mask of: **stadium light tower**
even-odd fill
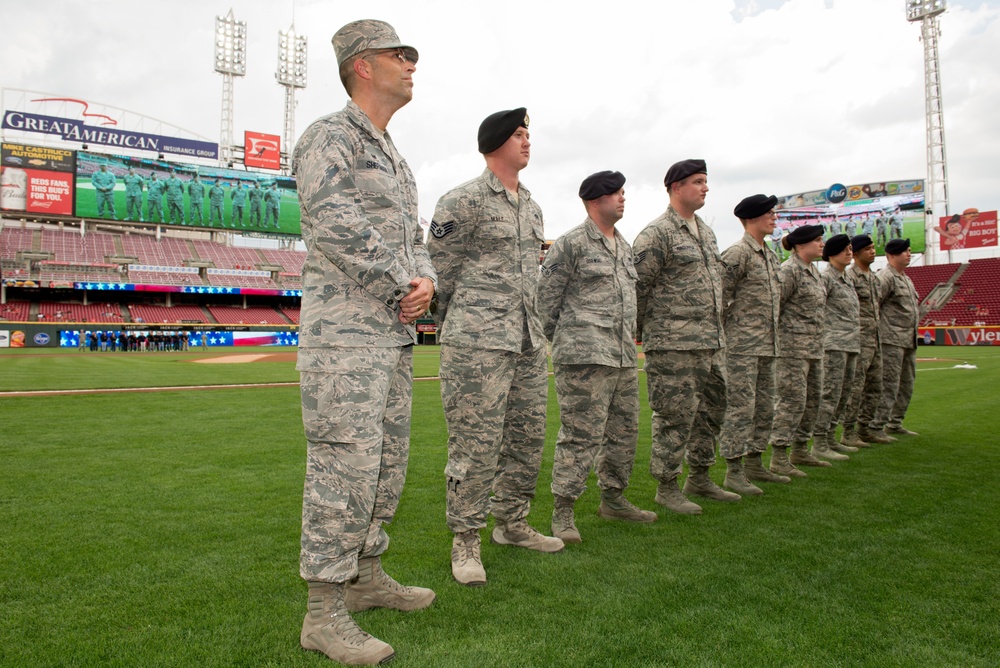
[[[234,77],[246,75],[246,21],[236,21],[231,8],[225,17],[217,16],[215,26],[215,71],[223,74],[223,87],[221,117],[221,128],[219,154],[220,164],[226,166],[233,160],[233,142],[234,108],[233,101]]]
[[[908,22],[921,22],[921,37],[924,47],[924,68],[925,90],[927,173],[925,187],[925,234],[926,248],[932,258],[938,255],[933,237],[934,221],[948,213],[948,192],[943,107],[941,91],[938,39],[940,32],[937,17],[946,10],[946,0],[906,0],[906,14]]]
[[[284,124],[283,137],[283,152],[284,156],[283,171],[288,172],[293,147],[294,135],[295,93],[296,88],[305,88],[307,79],[307,37],[297,35],[293,25],[286,31],[279,31],[278,56],[278,64],[275,76],[279,84],[285,88]]]

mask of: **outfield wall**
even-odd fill
[[[919,342],[924,345],[964,346],[969,345],[979,346],[1000,345],[1000,327],[992,326],[981,326],[977,327],[919,327]]]

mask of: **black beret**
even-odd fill
[[[734,215],[741,219],[747,220],[756,218],[765,214],[772,210],[777,205],[777,197],[773,195],[769,197],[762,194],[757,194],[744,198],[734,209]]]
[[[823,235],[824,229],[822,225],[803,225],[793,230],[782,238],[782,245],[786,250],[790,250],[795,246],[810,242]]]
[[[664,185],[668,187],[673,183],[680,181],[694,174],[707,174],[706,161],[698,159],[686,159],[673,164],[667,171],[664,181]]]
[[[910,248],[910,239],[893,239],[886,244],[885,249],[886,254],[891,255],[898,255]]]
[[[626,181],[625,177],[619,172],[615,171],[602,171],[591,175],[584,179],[580,186],[579,193],[580,198],[584,200],[593,200],[606,195],[614,193],[621,189]]]
[[[839,234],[833,236],[825,242],[824,248],[822,254],[822,259],[827,262],[830,257],[838,255],[844,251],[847,247],[851,245],[851,241],[847,234]]]
[[[525,107],[511,110],[501,111],[490,115],[481,123],[478,133],[478,142],[479,152],[485,154],[491,153],[501,147],[514,133],[518,127],[528,127],[530,121]]]
[[[858,235],[851,238],[852,251],[855,253],[874,244],[872,240],[868,235]]]

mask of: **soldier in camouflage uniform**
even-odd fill
[[[422,239],[417,208],[417,191],[412,172],[385,130],[391,116],[411,99],[417,52],[401,44],[393,28],[382,21],[364,20],[345,25],[332,37],[343,81],[351,100],[344,109],[315,121],[297,142],[292,165],[298,182],[303,240],[307,245],[297,368],[301,373],[302,412],[308,450],[303,502],[300,574],[309,584],[309,606],[300,637],[301,645],[343,663],[373,665],[393,658],[393,648],[359,629],[349,613],[374,607],[415,610],[429,606],[436,596],[430,589],[402,586],[383,572],[380,557],[390,543],[384,527],[394,516],[403,486],[408,456],[412,389],[412,347],[416,339],[414,323],[429,307],[436,277]]]
[[[850,277],[859,301],[860,315],[860,351],[853,385],[843,418],[844,431],[840,443],[847,448],[867,448],[871,446],[858,435],[864,433],[866,438],[872,439],[870,427],[874,420],[876,412],[882,401],[882,359],[879,329],[879,289],[877,279],[870,267],[876,256],[875,247],[870,237],[858,235],[851,240],[854,261],[845,271]]]
[[[876,242],[884,246],[888,241],[888,229],[890,221],[890,214],[886,211],[880,211],[876,221]]]
[[[479,530],[485,527],[488,510],[496,520],[492,541],[547,552],[562,550],[562,540],[541,535],[525,521],[535,492],[544,442],[548,382],[545,338],[536,308],[536,289],[544,234],[541,209],[518,179],[530,158],[527,110],[522,108],[490,114],[479,128],[479,151],[485,156],[486,168],[480,176],[448,192],[438,201],[430,228],[429,251],[440,276],[435,311],[441,338],[441,395],[449,433],[446,476],[447,522],[453,533],[452,575],[459,583],[479,587],[487,581],[481,558]]]
[[[890,235],[891,239],[902,239],[904,219],[900,208],[897,204],[890,218]]]
[[[190,204],[189,215],[189,219],[192,225],[203,225],[203,203],[205,191],[205,186],[200,180],[199,175],[196,173],[193,178],[188,184],[187,188]]]
[[[150,176],[150,180],[147,186],[147,213],[146,217],[149,222],[164,222],[162,203],[165,184],[164,181],[158,179],[156,172],[152,172]]]
[[[135,172],[135,168],[130,166],[127,174],[123,179],[126,191],[126,216],[125,220],[134,220],[143,221],[142,210],[142,194],[145,182],[141,176]]]
[[[97,216],[103,218],[105,215],[105,209],[108,208],[110,219],[115,220],[116,216],[114,196],[114,191],[116,183],[116,176],[112,172],[108,170],[106,164],[101,164],[98,171],[93,174],[91,181],[96,194]]]
[[[262,199],[265,207],[263,227],[270,227],[271,219],[273,218],[275,230],[279,228],[280,216],[281,193],[278,189],[277,182],[273,182],[270,187],[263,194]]]
[[[213,228],[217,219],[220,227],[224,227],[224,211],[225,191],[221,184],[221,179],[217,178],[214,184],[209,190],[209,199],[210,215],[209,226]]]
[[[638,432],[639,398],[637,368],[635,291],[636,275],[631,247],[614,227],[624,213],[624,175],[606,170],[589,176],[581,184],[579,194],[589,215],[584,223],[558,238],[546,254],[538,289],[538,308],[545,334],[552,343],[552,357],[560,411],[561,426],[555,448],[551,488],[555,499],[552,526],[553,535],[567,542],[582,542],[575,523],[574,504],[586,489],[586,480],[595,461],[602,498],[598,513],[605,518],[639,522],[654,522],[657,514],[637,508],[622,495],[629,482],[635,457]]]
[[[823,332],[824,359],[823,363],[824,381],[821,402],[816,422],[812,452],[814,456],[836,461],[849,459],[845,451],[857,451],[834,441],[836,426],[844,415],[853,385],[860,349],[860,306],[855,288],[846,270],[853,257],[849,238],[845,235],[837,235],[827,240],[823,249],[823,259],[829,263],[822,276],[826,294],[825,326]]]
[[[183,211],[183,195],[184,189],[183,182],[176,175],[176,171],[172,169],[170,175],[165,184],[166,196],[168,210],[167,215],[168,222],[181,224],[185,223]]]
[[[701,508],[684,497],[677,484],[685,453],[690,471],[683,492],[729,502],[740,501],[740,496],[719,488],[707,474],[715,459],[715,446],[726,410],[726,377],[722,312],[722,265],[714,232],[694,213],[703,206],[708,191],[706,166],[703,160],[683,160],[670,167],[664,180],[670,202],[667,211],[644,228],[635,239],[638,329],[642,334],[649,400],[652,411],[651,473],[659,483],[655,501],[678,513],[700,514]]]
[[[877,273],[880,289],[880,332],[882,343],[883,371],[883,399],[873,427],[875,436],[884,431],[891,434],[918,435],[902,425],[912,395],[915,377],[916,352],[919,320],[919,299],[912,280],[903,272],[911,261],[910,239],[893,239],[886,247],[887,266]]]
[[[261,222],[261,205],[263,194],[259,182],[255,181],[250,189],[248,194],[249,206],[249,217],[251,225],[255,225],[260,226]]]
[[[243,219],[247,196],[247,190],[244,185],[240,183],[236,183],[231,190],[232,210],[232,223],[234,227],[238,224],[242,227],[245,227]]]
[[[777,380],[778,396],[771,436],[772,449],[771,470],[784,476],[807,477],[795,464],[830,467],[830,462],[816,459],[807,449],[816,419],[821,398],[823,378],[823,334],[826,292],[819,272],[813,263],[821,256],[824,243],[822,238],[823,230],[821,225],[803,225],[782,238],[783,247],[793,253],[781,266],[781,311],[778,330],[780,355],[777,364]],[[793,449],[790,458],[787,452],[789,446]]]
[[[728,462],[724,486],[739,494],[759,495],[764,492],[750,481],[789,483],[791,479],[763,468],[762,455],[766,450],[774,414],[775,388],[775,367],[778,350],[777,330],[780,308],[779,259],[764,242],[765,236],[774,232],[776,221],[774,210],[778,198],[760,194],[744,198],[733,210],[745,229],[743,238],[723,252],[723,319],[726,337],[727,409],[720,436],[720,454]]]

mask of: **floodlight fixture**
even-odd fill
[[[307,37],[297,35],[293,26],[286,31],[279,31],[278,50],[278,62],[276,74],[276,78],[280,85],[301,88],[306,87],[307,77]]]
[[[246,52],[247,41],[246,22],[236,20],[231,9],[225,17],[221,16],[216,16],[215,41],[215,72],[237,76],[246,76]]]
[[[946,10],[946,0],[906,0],[906,8],[907,20],[911,22],[922,21],[924,18],[936,16],[942,13]]]

